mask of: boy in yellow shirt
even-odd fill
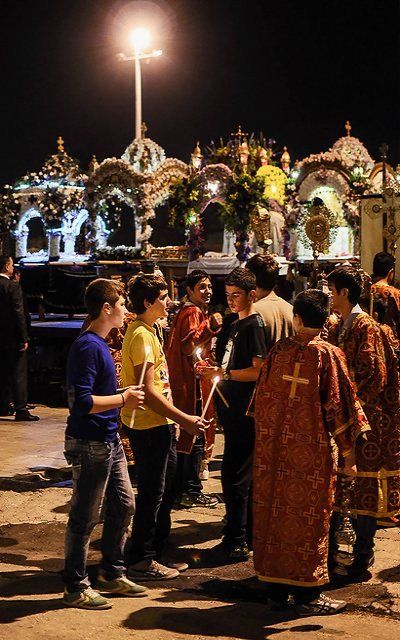
[[[129,325],[122,345],[122,378],[124,387],[139,382],[146,357],[147,362],[144,378],[145,403],[144,410],[136,412],[132,428],[129,432],[129,438],[135,459],[137,482],[137,504],[133,525],[128,574],[132,576],[140,576],[141,580],[175,579],[186,566],[172,565],[166,566],[157,561],[160,557],[171,527],[170,513],[173,502],[172,484],[176,468],[176,422],[194,436],[207,425],[197,416],[190,416],[172,405],[167,364],[162,346],[153,326],[158,319],[167,317],[167,309],[170,302],[166,281],[159,275],[142,275],[129,282],[129,297],[132,309],[137,315],[137,319]],[[128,407],[124,407],[121,413],[122,422],[125,426],[130,427],[132,413]]]

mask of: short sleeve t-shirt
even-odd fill
[[[146,356],[146,346],[149,350],[148,362],[154,365],[154,389],[167,399],[171,401],[171,391],[169,382],[168,367],[162,346],[154,328],[137,319],[129,325],[123,340],[122,351],[122,380],[123,386],[139,384],[136,379],[134,368],[144,363]],[[145,405],[145,409],[135,411],[134,429],[147,429],[167,424],[172,424],[171,420],[158,414]],[[131,417],[131,410],[124,406],[121,411],[121,418],[124,425],[129,426]]]
[[[222,367],[228,371],[248,368],[252,366],[252,361],[254,357],[265,358],[267,351],[264,321],[258,313],[255,313],[239,321],[239,319],[232,323],[229,337],[222,360]],[[246,413],[256,382],[240,382],[231,380],[221,382],[221,388],[230,406],[230,410],[243,414]],[[220,404],[217,398],[218,405]]]

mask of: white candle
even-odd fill
[[[219,376],[215,376],[213,379],[213,383],[209,396],[203,409],[203,411],[201,415],[201,419],[204,419],[206,415],[209,406],[213,395],[218,383],[220,380]]]
[[[141,372],[140,378],[138,383],[139,387],[143,384],[143,382],[147,366],[148,360],[150,353],[150,346],[146,345],[148,346],[145,346],[145,358]],[[136,409],[134,409],[131,416],[129,428],[133,428],[136,411]]]

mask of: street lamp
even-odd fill
[[[132,31],[130,38],[134,52],[133,56],[128,56],[123,53],[119,53],[117,57],[120,62],[134,61],[135,81],[135,138],[138,139],[142,137],[142,91],[141,68],[141,60],[154,58],[162,55],[162,50],[154,50],[148,53],[143,52],[150,43],[151,39],[150,33],[146,28],[138,27]]]

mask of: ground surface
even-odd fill
[[[166,584],[154,583],[148,597],[140,599],[115,598],[112,611],[92,612],[64,608],[60,600],[62,586],[59,573],[63,563],[63,541],[71,489],[62,485],[68,475],[65,471],[62,450],[65,410],[40,408],[41,422],[23,424],[0,418],[0,598],[0,637],[16,640],[46,639],[69,640],[136,638],[142,640],[180,640],[225,639],[261,640],[277,635],[284,640],[295,640],[310,635],[317,640],[342,636],[351,640],[358,638],[393,640],[399,636],[400,622],[400,529],[380,529],[377,538],[377,561],[370,579],[364,583],[334,590],[333,595],[349,600],[349,611],[337,616],[296,619],[289,614],[270,613],[265,604],[264,592],[253,578],[252,562],[219,568],[206,567],[200,552],[218,542],[224,510],[222,503],[215,510],[199,509],[175,511],[172,539],[179,548],[180,557],[189,559],[193,567],[178,579]],[[219,475],[222,436],[218,436],[216,455],[213,465],[212,478],[207,484],[207,490],[220,492]],[[98,542],[102,530],[98,527],[93,538],[89,561],[95,565],[99,557]],[[61,486],[50,486],[57,481]]]

